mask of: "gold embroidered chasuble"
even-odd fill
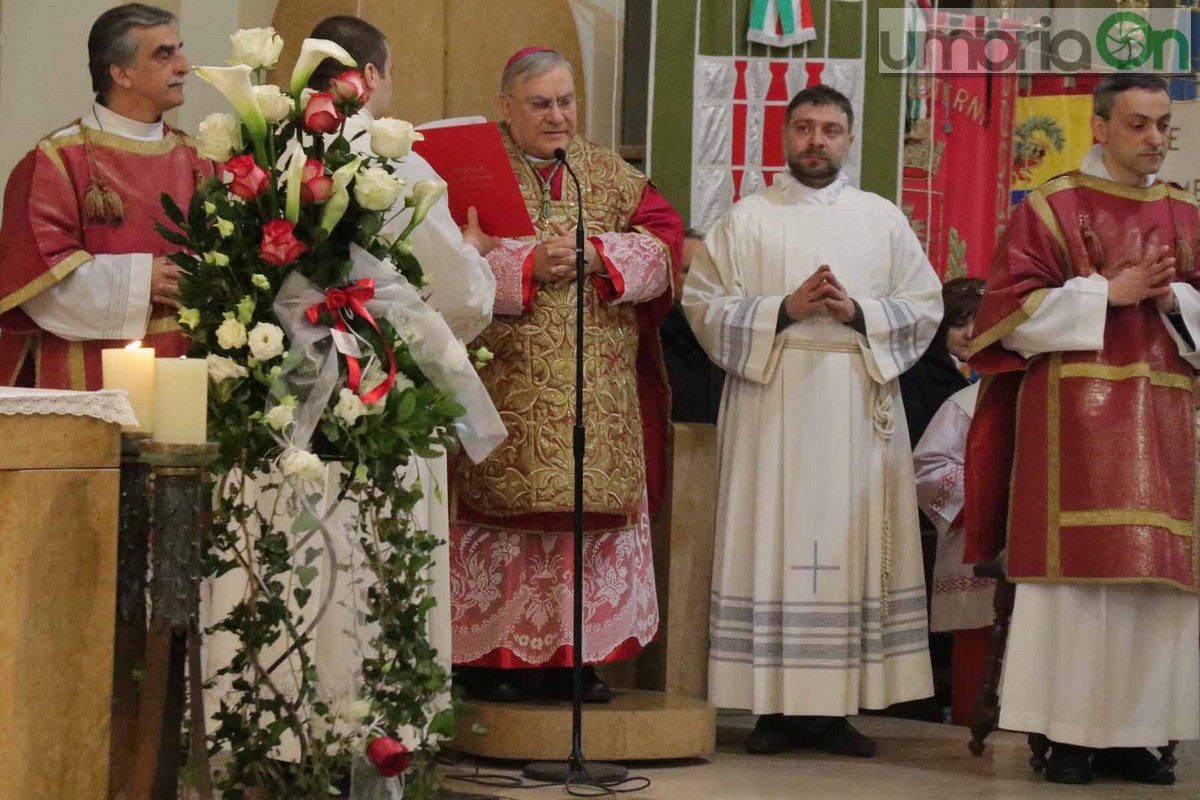
[[[497,317],[475,343],[490,349],[496,358],[480,373],[510,433],[506,441],[482,463],[474,466],[461,459],[457,469],[457,502],[478,513],[499,517],[570,512],[573,508],[572,430],[574,423],[575,330],[576,285],[542,285],[526,315]],[[647,487],[642,422],[639,409],[637,367],[639,328],[634,305],[607,303],[593,280],[585,282],[585,367],[584,411],[587,442],[584,466],[584,504],[589,530],[626,528]],[[628,230],[649,181],[611,152],[575,136],[567,155],[581,182],[587,235]],[[527,209],[541,239],[557,235],[555,229],[574,230],[578,199],[573,182],[564,179],[559,197],[551,198],[541,174],[524,156],[503,128],[504,139]]]

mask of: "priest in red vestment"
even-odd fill
[[[658,624],[649,523],[663,495],[669,400],[657,328],[671,307],[672,275],[679,261],[684,229],[679,216],[645,177],[616,155],[576,134],[578,100],[570,64],[558,53],[544,48],[526,48],[509,60],[501,80],[502,135],[537,236],[526,240],[504,239],[486,252],[497,282],[493,322],[474,344],[491,349],[495,360],[480,371],[509,432],[508,440],[479,466],[460,459],[454,474],[451,540],[453,655],[460,681],[476,696],[515,701],[534,683],[525,668],[561,668],[540,675],[552,695],[569,696],[572,657],[574,351],[576,190],[553,155],[561,147],[581,181],[586,229],[585,366],[585,580],[583,660],[590,665],[631,657],[654,637]],[[585,700],[607,701],[611,690],[589,666],[585,679]]]
[[[993,262],[976,328],[970,365],[985,376],[967,443],[966,561],[1003,558],[1008,578],[1018,584],[1000,695],[1000,727],[1044,734],[1052,743],[1047,780],[1086,784],[1097,771],[1147,783],[1173,783],[1174,771],[1148,749],[1200,736],[1200,551],[1197,547],[1197,456],[1191,384],[1200,362],[1200,277],[1195,269],[1199,214],[1191,193],[1155,179],[1169,142],[1171,103],[1165,82],[1153,75],[1117,73],[1104,78],[1095,90],[1092,129],[1097,143],[1078,170],[1046,182],[1015,210]]]
[[[165,192],[185,209],[198,183],[212,174],[211,164],[198,157],[192,142],[162,122],[163,113],[183,103],[183,84],[190,67],[182,51],[174,14],[134,2],[105,11],[93,25],[88,39],[89,63],[96,99],[83,117],[40,141],[15,167],[6,186],[0,246],[0,381],[60,389],[93,390],[102,387],[100,350],[140,339],[160,356],[184,355],[187,348],[174,315],[179,268],[165,257],[175,249],[154,231],[155,220],[164,219],[160,197]]]

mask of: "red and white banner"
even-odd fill
[[[859,184],[861,161],[861,126],[864,86],[864,68],[862,59],[803,59],[696,55],[693,89],[693,146],[690,224],[705,231],[735,202],[770,185],[774,174],[786,169],[782,138],[787,104],[796,93],[809,86],[825,84],[847,95],[855,112],[854,142],[842,168],[854,186]]]

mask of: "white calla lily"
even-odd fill
[[[286,164],[286,196],[285,215],[288,220],[294,223],[299,220],[301,186],[306,159],[306,155],[298,139],[291,141],[284,155],[284,160]]]
[[[255,97],[250,78],[251,68],[245,65],[227,67],[197,67],[193,70],[196,75],[213,86],[227,98],[243,122],[255,143],[264,141],[267,131],[267,123]]]
[[[319,225],[326,235],[330,235],[349,207],[349,193],[345,188],[335,189],[335,190],[323,206]]]
[[[447,185],[444,181],[432,179],[423,179],[416,182],[410,195],[406,200],[406,205],[413,208],[412,218],[400,238],[407,239],[409,235],[426,217],[435,204],[446,194]]]
[[[334,185],[334,190],[346,189],[357,174],[362,162],[362,158],[358,157],[332,173],[332,178]]]
[[[347,188],[356,175],[362,162],[362,158],[357,158],[332,173],[333,186],[331,198],[323,205],[320,226],[326,234],[330,234],[344,215],[349,205],[349,193]]]
[[[290,85],[290,95],[298,98],[312,74],[324,59],[331,58],[350,68],[357,66],[355,59],[342,47],[334,42],[328,40],[307,38],[303,41],[298,59],[292,73]]]

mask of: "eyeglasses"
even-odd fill
[[[541,96],[536,96],[528,98],[522,98],[505,94],[508,98],[519,102],[525,105],[531,113],[542,115],[547,114],[555,106],[564,114],[574,110],[578,99],[575,93],[556,98],[549,98]]]

